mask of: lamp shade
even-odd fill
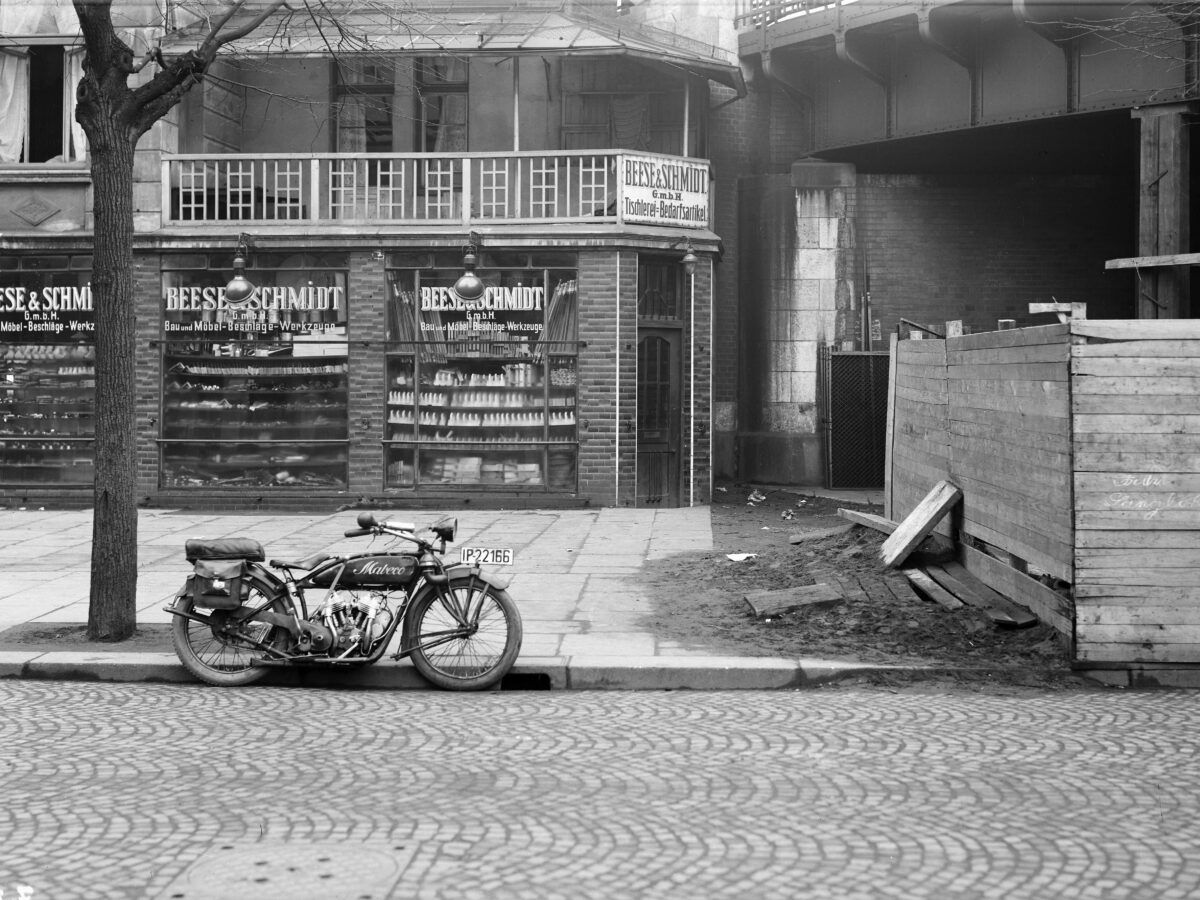
[[[238,256],[233,260],[234,276],[227,284],[225,288],[225,296],[227,301],[232,304],[240,304],[246,302],[252,295],[256,288],[246,277],[244,271],[246,263],[244,257]]]
[[[477,301],[483,297],[485,290],[485,284],[473,270],[476,263],[476,258],[473,251],[469,250],[463,256],[464,273],[458,278],[453,287],[454,292],[462,301],[471,302]]]

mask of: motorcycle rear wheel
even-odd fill
[[[402,646],[410,655],[415,667],[422,676],[439,688],[457,691],[479,691],[494,687],[512,668],[520,649],[523,633],[520,615],[514,602],[506,592],[470,576],[452,577],[443,592],[429,591],[415,599],[405,613]],[[450,608],[451,603],[470,612],[468,628],[464,628]]]
[[[286,629],[253,619],[253,612],[269,609],[284,613],[285,607],[269,586],[250,579],[248,594],[240,610],[250,612],[250,616],[241,615],[239,610],[210,610],[194,607],[191,598],[184,598],[176,608],[209,617],[210,623],[201,622],[181,616],[173,616],[172,627],[173,644],[180,661],[193,676],[209,684],[228,687],[249,685],[262,679],[267,673],[267,668],[255,665],[255,661],[269,656],[267,650],[255,645],[254,640],[280,650],[286,646],[288,635]]]

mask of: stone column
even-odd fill
[[[794,164],[785,188],[782,179],[770,179],[762,193],[759,210],[742,210],[742,223],[754,220],[757,232],[752,254],[747,252],[747,235],[743,232],[743,257],[741,343],[739,474],[742,479],[772,483],[816,486],[825,482],[818,400],[819,348],[823,345],[838,347],[855,339],[858,329],[853,272],[854,245],[851,215],[856,173],[851,165],[804,159]],[[744,191],[742,201],[753,201]]]

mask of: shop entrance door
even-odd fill
[[[637,408],[637,507],[678,507],[680,493],[680,460],[681,384],[681,337],[678,329],[640,327],[638,331]]]

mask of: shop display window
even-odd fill
[[[94,323],[88,257],[11,257],[0,259],[0,328],[5,338],[0,347],[0,485],[90,487],[94,480],[94,440],[95,376]]]
[[[165,272],[161,457],[162,487],[197,488],[288,487],[345,489],[348,476],[347,322],[344,272],[306,267],[302,258],[295,265],[246,271],[256,290],[245,304],[230,304],[221,287],[229,273],[188,270]]]
[[[478,272],[487,286],[483,300],[470,305],[458,299],[451,288],[462,269],[400,269],[391,271],[386,449],[388,486],[442,485],[486,488],[573,491],[576,485],[577,417],[576,283],[573,270],[537,268],[536,257],[523,259],[521,266],[481,268]]]

